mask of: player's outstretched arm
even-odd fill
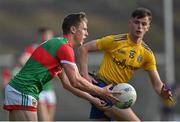
[[[156,92],[164,99],[170,99],[171,101],[172,93],[169,88],[166,88],[166,86],[161,80],[159,74],[157,70],[153,70],[155,71],[148,71],[149,77],[150,75],[151,82]]]

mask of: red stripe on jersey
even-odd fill
[[[64,44],[57,50],[57,55],[61,62],[61,60],[63,60],[74,63],[75,61],[74,55],[74,51],[70,44],[68,43]]]
[[[34,52],[32,55],[32,57],[33,59],[47,68],[51,74],[52,77],[54,77],[59,69],[58,69],[59,67],[57,66],[60,66],[58,61],[47,51],[43,48],[42,47],[38,47]]]

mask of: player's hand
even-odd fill
[[[111,84],[105,87],[103,87],[103,93],[101,95],[104,99],[112,101],[113,105],[114,104],[118,102],[120,102],[119,99],[114,96],[116,94],[121,94],[121,91],[113,91],[109,89],[114,85]]]
[[[94,98],[91,100],[92,105],[93,104],[98,108],[104,108],[106,106],[106,102],[105,101],[100,99],[96,97],[92,97]]]
[[[87,80],[92,83],[96,83],[95,84],[99,82],[97,81],[91,76],[87,74],[88,75],[83,75],[83,77]]]
[[[161,97],[164,99],[168,99],[172,102],[174,102],[174,100],[172,98],[172,93],[170,88],[168,88],[164,83],[161,89]]]
[[[99,82],[92,77],[92,76],[89,76],[92,83],[97,84]]]
[[[107,103],[105,101],[95,97],[93,97],[93,99],[91,101],[92,105],[93,104],[99,109],[103,111],[104,111],[108,108],[110,107],[106,106]]]

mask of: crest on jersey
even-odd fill
[[[140,63],[141,63],[143,59],[142,55],[139,55],[137,58],[137,62]]]

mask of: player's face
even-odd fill
[[[131,36],[132,36],[137,39],[140,38],[142,39],[144,35],[149,29],[150,25],[150,21],[148,17],[143,17],[145,18],[134,18],[130,19],[129,23],[130,31]]]
[[[87,38],[88,34],[87,27],[87,23],[84,21],[83,20],[77,28],[76,26],[76,30],[74,38],[75,38],[76,44],[81,45],[83,44],[85,38]]]

